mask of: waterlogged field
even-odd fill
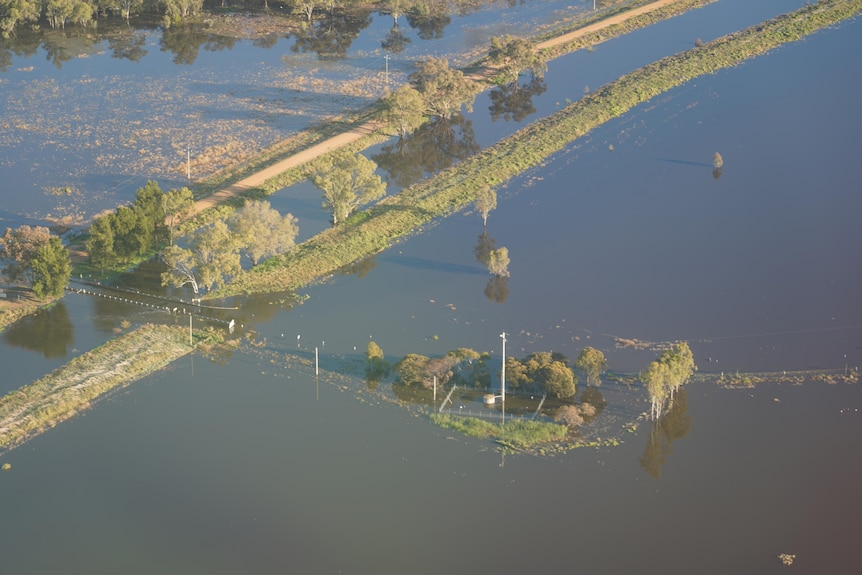
[[[501,2],[453,17],[436,33],[426,37],[403,21],[400,31],[409,40],[397,54],[381,47],[394,22],[391,16],[374,13],[339,38],[347,51],[341,56],[320,55],[291,35],[272,35],[267,42],[224,36],[205,30],[199,34],[210,39],[202,46],[185,47],[182,39],[170,41],[158,30],[143,28],[126,37],[76,46],[74,34],[62,53],[57,45],[47,55],[41,48],[28,56],[12,56],[0,74],[0,177],[4,183],[0,193],[0,224],[10,225],[27,219],[77,225],[132,198],[135,190],[152,178],[168,189],[200,180],[225,167],[242,162],[303,129],[362,108],[383,95],[388,85],[402,84],[416,59],[427,54],[451,58],[454,64],[487,45],[491,36],[506,33],[530,34],[554,22],[557,14],[571,17],[581,10],[562,1],[522,3],[511,7]],[[131,53],[117,48],[128,43],[137,49]]]

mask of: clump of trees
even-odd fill
[[[673,404],[674,397],[680,387],[687,383],[697,368],[691,350],[686,342],[680,342],[663,351],[660,357],[654,361],[640,374],[639,378],[646,386],[651,405],[650,416],[653,421],[659,419]]]
[[[193,203],[192,192],[187,188],[175,189],[164,194],[156,182],[150,181],[137,191],[132,205],[118,207],[115,211],[96,218],[90,226],[86,246],[90,263],[101,270],[120,264],[126,264],[144,257],[168,243],[173,243],[175,226],[182,216],[191,210]]]
[[[246,256],[254,267],[264,258],[283,253],[293,247],[298,231],[296,219],[290,214],[283,216],[266,201],[250,202],[225,220],[220,220],[197,230],[189,237],[185,247],[171,245],[162,251],[161,257],[167,269],[162,275],[162,284],[178,287],[191,285],[196,295],[201,288],[207,290],[223,287],[228,280],[242,270],[242,257]]]
[[[555,352],[535,352],[520,360],[513,357],[506,357],[506,384],[508,388],[547,394],[552,397],[563,399],[573,397],[576,392],[577,377],[568,364],[568,359],[565,355]]]
[[[71,276],[71,262],[68,249],[63,245],[59,237],[55,236],[45,227],[24,225],[14,229],[7,228],[0,241],[0,259],[6,260],[5,273],[14,281],[25,281],[29,283],[37,299],[61,296]]]
[[[417,354],[408,354],[395,364],[393,369],[396,376],[396,383],[408,386],[420,386],[426,388],[433,387],[435,379],[438,386],[454,385],[471,386],[485,388],[490,387],[490,372],[488,368],[488,362],[490,355],[486,353],[480,353],[468,348],[461,348],[449,352],[442,357],[432,358]]]

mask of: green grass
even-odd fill
[[[432,414],[431,421],[441,427],[455,431],[467,436],[483,439],[490,439],[505,447],[521,450],[529,450],[548,443],[558,442],[565,440],[568,434],[568,429],[564,426],[559,424],[541,421],[523,420],[514,420],[499,424],[477,418]]]

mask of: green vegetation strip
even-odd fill
[[[785,43],[796,41],[818,30],[852,17],[862,11],[862,0],[825,0],[676,55],[662,59],[624,76],[558,112],[525,128],[454,167],[390,197],[335,228],[329,229],[301,244],[281,258],[274,258],[252,270],[241,274],[225,289],[213,295],[231,295],[278,292],[301,287],[328,276],[344,266],[383,251],[398,239],[412,233],[436,218],[446,216],[464,208],[475,200],[476,192],[485,187],[495,187],[542,162],[591,130],[626,112],[639,104],[697,77],[737,65],[749,58],[760,55]]]
[[[192,350],[188,343],[188,331],[180,327],[147,325],[108,342],[99,347],[76,358],[47,376],[0,398],[0,451],[11,449],[43,431],[71,418],[80,411],[89,407],[92,401],[111,390],[121,387],[160,369]]]
[[[539,421],[525,420],[515,420],[500,424],[469,417],[459,417],[437,414],[432,414],[431,419],[434,423],[446,429],[450,429],[468,436],[485,439],[492,439],[504,447],[520,450],[528,450],[540,445],[553,442],[563,441],[568,436],[568,427],[559,424]]]

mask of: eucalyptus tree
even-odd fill
[[[313,184],[323,192],[323,207],[331,212],[333,226],[341,223],[362,205],[378,199],[386,193],[386,185],[376,172],[376,164],[362,155],[341,151],[331,155],[328,164],[312,177]]]
[[[0,4],[0,36],[7,38],[15,34],[16,27],[20,24],[25,24],[29,22],[37,22],[40,16],[41,10],[41,3],[33,0],[3,0]]]
[[[495,190],[491,187],[485,186],[478,190],[476,194],[476,200],[475,204],[477,209],[483,220],[483,227],[487,227],[487,220],[489,213],[497,207],[497,195]]]
[[[694,362],[693,354],[687,343],[681,342],[663,351],[659,359],[650,363],[648,367],[640,374],[641,381],[645,383],[651,404],[651,419],[656,420],[663,415],[666,407],[672,407],[674,396],[681,386],[687,383],[697,368]]]
[[[416,69],[408,78],[411,85],[422,95],[424,102],[424,113],[430,116],[445,119],[460,111],[464,107],[470,112],[476,95],[480,90],[478,84],[466,76],[460,70],[449,68],[448,59],[429,57],[419,61],[416,65]]]
[[[298,230],[296,218],[290,214],[283,216],[266,201],[253,201],[247,203],[244,207],[237,211],[228,218],[228,226],[236,237],[240,247],[240,251],[248,256],[253,265],[257,265],[263,258],[284,253],[294,246]]]
[[[503,85],[517,85],[519,76],[525,71],[530,73],[534,79],[542,79],[547,69],[547,64],[538,54],[531,43],[524,39],[507,35],[492,38],[489,54],[489,61],[498,69],[495,79],[496,83]]]
[[[202,289],[209,290],[224,286],[228,279],[240,272],[240,243],[224,221],[218,220],[212,224],[196,231],[189,240],[187,249],[176,245],[168,246],[160,255],[167,269],[161,276],[162,285],[172,285],[176,287],[191,285],[196,295]]]
[[[601,383],[601,374],[607,367],[607,362],[605,356],[601,351],[589,346],[582,349],[578,358],[575,363],[575,367],[579,368],[585,373],[587,386],[592,385],[599,386]]]
[[[499,277],[506,277],[510,276],[508,268],[510,261],[507,248],[505,247],[491,249],[488,253],[486,264],[490,274]]]
[[[423,111],[424,104],[421,94],[415,89],[409,85],[404,85],[397,90],[388,94],[381,100],[383,121],[394,130],[401,139],[423,125],[425,118]]]

